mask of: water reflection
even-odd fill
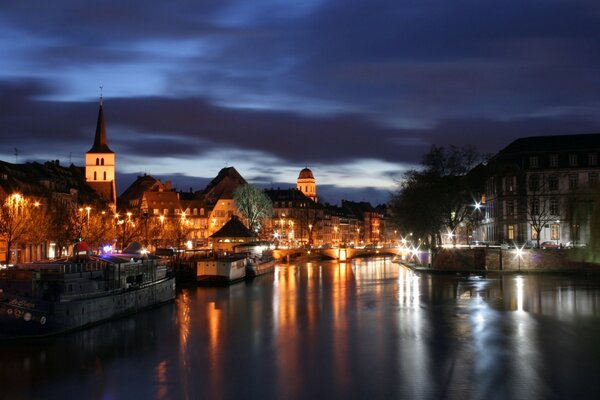
[[[589,398],[600,392],[596,378],[600,373],[600,348],[597,338],[600,333],[600,280],[595,276],[523,275],[488,276],[420,275],[383,259],[342,262],[320,262],[278,266],[274,274],[224,288],[187,288],[180,290],[176,303],[79,332],[48,340],[24,343],[0,344],[0,379],[3,397],[12,398],[63,398],[75,393],[87,398],[204,398],[208,399],[403,398]]]

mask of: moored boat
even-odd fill
[[[97,256],[89,255],[50,262],[39,262],[20,265],[0,271],[0,337],[5,338],[47,336],[84,327],[117,317],[137,312],[141,310],[175,300],[175,278],[168,272],[165,263],[157,257],[139,252],[111,254]]]
[[[231,284],[243,280],[246,276],[246,256],[239,254],[231,254],[233,255],[214,256],[196,260],[196,279],[199,284]]]
[[[274,272],[276,261],[272,256],[267,256],[260,258],[256,258],[248,257],[246,267],[246,278],[250,279],[261,275]]]

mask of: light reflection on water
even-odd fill
[[[457,398],[589,398],[599,394],[600,358],[600,279],[596,276],[516,275],[490,276],[421,275],[383,259],[342,263],[322,262],[278,266],[274,274],[224,288],[189,288],[180,290],[176,303],[54,339],[23,343],[0,344],[0,381],[6,398],[62,398],[74,394],[88,398],[190,398],[224,399],[231,398],[290,399],[319,398]]]

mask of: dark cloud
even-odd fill
[[[118,153],[158,158],[193,159],[229,149],[249,150],[248,160],[264,156],[295,166],[307,163],[339,165],[366,158],[395,163],[416,163],[432,144],[475,144],[483,152],[494,152],[521,136],[591,132],[600,131],[597,109],[600,102],[600,54],[596,49],[600,34],[600,2],[589,0],[511,0],[491,3],[479,1],[313,0],[290,2],[279,0],[218,0],[169,2],[150,0],[140,4],[115,0],[101,1],[7,2],[0,11],[0,48],[0,129],[2,154],[11,154],[14,147],[31,156],[50,157],[60,154],[81,154],[91,143],[98,106],[87,99],[99,80],[121,96],[109,95],[104,103],[110,142]],[[278,168],[257,162],[252,174],[262,182]],[[350,171],[340,171],[339,176],[352,179]],[[385,166],[384,176],[397,176]]]

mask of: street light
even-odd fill
[[[89,227],[90,214],[91,208],[92,207],[89,206],[85,207],[85,209],[87,213],[87,223]]]

